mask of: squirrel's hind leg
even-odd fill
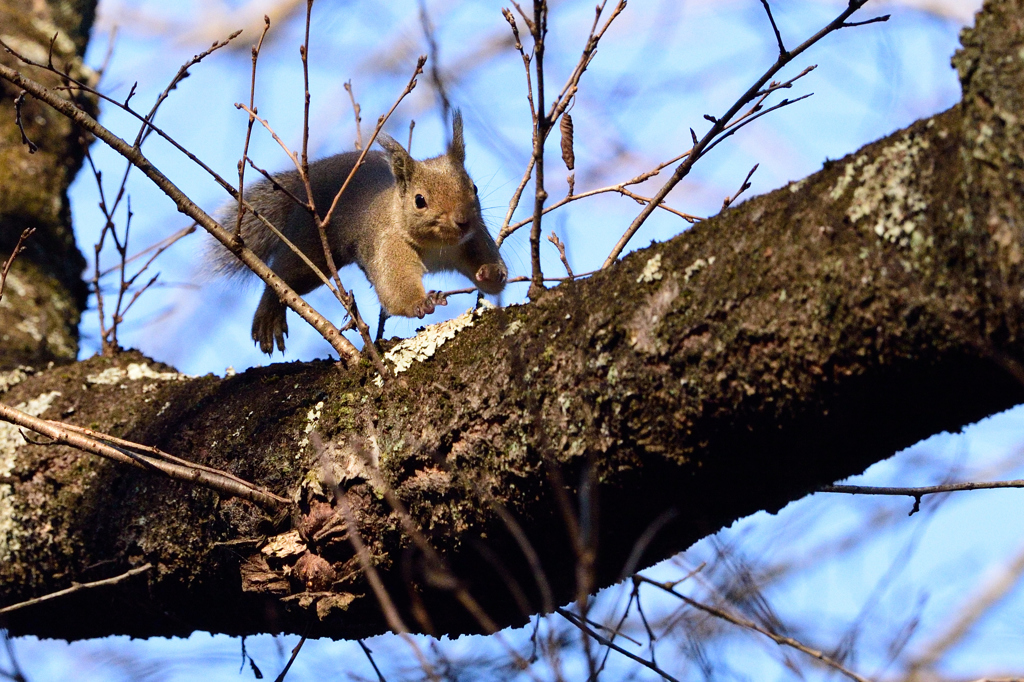
[[[287,309],[270,287],[266,287],[254,316],[252,326],[252,339],[259,344],[261,351],[269,355],[273,353],[275,342],[278,349],[284,353],[285,347],[284,337],[288,334],[286,318]]]

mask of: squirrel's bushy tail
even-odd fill
[[[265,180],[245,189],[245,198],[249,203],[257,208],[265,219],[280,229],[286,224],[287,213],[292,209],[292,203],[279,201],[271,184]],[[241,234],[244,244],[262,260],[267,261],[279,239],[255,216],[248,210],[242,219]],[[230,277],[244,275],[250,272],[244,263],[219,242],[211,240],[207,249],[206,258],[212,275]],[[237,221],[238,202],[231,201],[216,212],[216,217],[224,228],[233,232]]]

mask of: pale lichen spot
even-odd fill
[[[301,450],[309,445],[309,435],[316,427],[321,417],[324,405],[324,401],[319,401],[307,412],[305,424],[303,430],[304,434],[298,443]]]
[[[16,329],[26,334],[33,339],[33,341],[40,342],[43,338],[43,334],[39,324],[40,320],[39,318],[30,317],[20,320],[15,326]],[[45,318],[42,319],[45,323]]]
[[[15,515],[13,489],[9,484],[0,484],[0,561],[10,561],[11,553],[20,549],[19,535],[22,531],[20,522]],[[16,464],[17,448],[25,442],[19,426],[6,422],[0,422],[0,479],[9,477]],[[62,393],[53,391],[41,395],[29,401],[17,404],[14,408],[32,416],[41,416]]]
[[[185,380],[191,377],[175,372],[158,372],[149,367],[147,363],[131,363],[126,368],[112,367],[97,374],[87,376],[86,381],[91,384],[98,385],[113,385],[122,384],[124,380],[137,381],[143,379],[153,379],[163,381]]]
[[[914,232],[923,225],[928,204],[925,189],[930,181],[932,170],[924,153],[930,146],[929,140],[908,133],[894,143],[883,149],[871,163],[864,163],[846,215],[853,224],[865,224],[879,239],[908,248],[914,243],[920,248],[927,243],[920,238],[913,239]]]
[[[843,194],[853,180],[856,172],[866,161],[866,156],[861,156],[848,163],[845,168],[843,176],[841,176],[829,194],[833,200],[838,200]]]
[[[12,294],[23,298],[29,295],[30,291],[27,286],[14,271],[9,271],[6,281],[4,291],[5,295],[4,299],[0,299],[4,306],[11,306],[12,304],[7,297]]]
[[[675,277],[669,279],[653,294],[648,297],[638,308],[627,325],[629,332],[629,340],[632,347],[644,353],[655,354],[662,352],[665,348],[665,344],[657,335],[658,327],[666,315],[672,308],[673,303],[680,293],[680,289]]]
[[[715,257],[712,256],[706,259],[700,257],[684,269],[684,280],[687,282],[700,271],[712,265],[715,261]]]
[[[521,320],[515,320],[509,324],[501,336],[506,337],[512,336],[521,331],[524,326]]]
[[[641,273],[635,282],[640,283],[650,283],[654,281],[663,279],[660,271],[661,263],[661,254],[659,253],[650,258],[646,263]]]
[[[22,366],[6,372],[0,372],[0,394],[5,393],[14,386],[24,381],[28,378],[29,374],[34,373],[34,368],[26,366]]]
[[[452,339],[462,330],[473,326],[476,318],[482,315],[483,311],[494,306],[484,300],[479,308],[471,309],[459,316],[447,321],[427,326],[415,336],[402,341],[384,355],[384,359],[392,365],[392,370],[396,374],[406,371],[416,362],[424,362],[434,355],[439,348]],[[383,386],[383,379],[378,375],[374,380],[378,386]],[[510,332],[506,328],[506,335]]]
[[[69,337],[62,328],[53,328],[46,336],[47,347],[56,355],[62,357],[75,358],[77,351],[69,342]]]

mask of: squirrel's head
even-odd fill
[[[417,245],[423,247],[435,247],[455,245],[471,237],[477,230],[484,229],[476,187],[464,168],[465,152],[461,113],[456,110],[453,119],[453,137],[446,153],[426,160],[417,161],[394,139],[383,133],[378,134],[378,142],[388,153],[407,232]]]

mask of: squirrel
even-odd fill
[[[356,262],[373,286],[387,315],[421,318],[446,302],[437,291],[426,292],[421,279],[426,272],[459,271],[487,295],[502,292],[509,272],[482,219],[477,189],[464,168],[465,152],[461,112],[453,112],[453,136],[446,153],[418,162],[397,141],[381,131],[376,138],[385,151],[368,152],[339,201],[326,228],[333,259],[337,268]],[[323,272],[329,271],[320,236],[309,210],[265,179],[245,188],[244,198]],[[290,248],[249,211],[242,218],[240,235],[244,243],[298,294],[309,293],[323,283]],[[311,163],[308,170],[316,211],[323,217],[358,159],[359,152],[346,152]],[[287,334],[286,307],[271,288],[266,286],[252,321],[252,337],[264,353],[272,354],[275,343],[283,353]],[[249,271],[225,248],[216,248],[211,257],[216,270],[230,275]],[[274,181],[305,202],[307,193],[297,170],[274,175]]]

